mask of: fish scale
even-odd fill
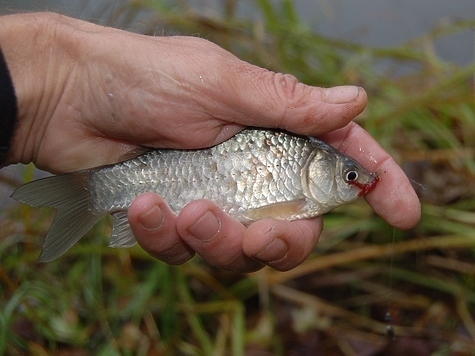
[[[226,212],[232,214],[241,221],[250,220],[242,214],[250,209],[278,202],[288,201],[303,196],[299,172],[311,149],[303,140],[300,144],[293,148],[288,136],[262,131],[252,140],[235,139],[211,148],[207,154],[203,154],[202,150],[194,151],[180,151],[174,150],[152,151],[135,159],[120,164],[94,171],[88,181],[88,188],[92,196],[92,204],[97,212],[112,212],[126,209],[137,195],[151,191],[158,193],[169,202],[172,210],[178,213],[189,201],[205,198],[213,200]]]
[[[159,193],[177,215],[188,202],[198,199],[208,199],[245,224],[264,218],[292,220],[318,216],[371,190],[379,180],[378,175],[367,171],[356,161],[321,141],[276,130],[246,129],[224,142],[211,148],[195,150],[153,150],[120,163],[46,178],[28,183],[17,189],[11,196],[19,201],[35,206],[49,206],[57,209],[57,215],[47,235],[39,261],[50,261],[58,257],[78,241],[103,216],[110,214],[114,217],[110,247],[127,247],[136,243],[127,220],[127,210],[132,202],[138,195],[148,192]]]

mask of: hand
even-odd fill
[[[149,37],[103,27],[58,15],[45,13],[6,16],[0,25],[0,41],[13,78],[19,103],[19,120],[8,159],[10,163],[33,162],[40,168],[59,173],[117,162],[124,153],[140,146],[179,148],[195,148],[212,146],[229,138],[246,126],[277,127],[301,134],[320,136],[326,141],[359,160],[367,169],[383,171],[382,180],[366,198],[374,210],[395,227],[407,229],[418,222],[420,214],[419,202],[405,175],[388,154],[363,130],[351,121],[366,106],[366,95],[363,89],[349,86],[326,89],[306,86],[291,76],[271,72],[244,62],[209,41],[190,37]],[[152,255],[172,264],[183,263],[197,252],[213,265],[236,271],[253,271],[266,264],[280,270],[290,269],[301,263],[315,246],[322,228],[321,218],[288,222],[267,219],[255,222],[247,228],[224,213],[209,201],[195,201],[186,206],[178,216],[174,216],[162,199],[154,194],[145,194],[135,200],[129,210],[129,221],[140,245]]]

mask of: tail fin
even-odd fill
[[[20,202],[36,207],[53,207],[57,209],[57,213],[52,225],[45,239],[42,251],[39,258],[40,262],[49,262],[59,257],[70,248],[104,216],[93,212],[91,204],[91,198],[86,186],[89,171],[82,171],[72,173],[45,178],[28,183],[20,187],[13,192],[12,198]]]

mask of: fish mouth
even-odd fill
[[[358,196],[359,197],[363,196],[373,190],[374,188],[381,179],[379,173],[376,172],[371,174],[371,178],[369,182],[365,183],[361,183],[357,181],[352,181],[348,183],[352,185],[353,185],[360,189],[360,193],[359,191]]]

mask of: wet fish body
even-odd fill
[[[319,140],[295,135],[282,131],[255,129],[246,129],[224,142],[208,149],[192,150],[154,150],[120,163],[46,178],[28,183],[17,189],[12,196],[16,200],[36,207],[49,206],[57,209],[57,215],[46,237],[40,260],[46,262],[57,258],[71,247],[105,215],[110,214],[114,217],[110,247],[129,247],[136,243],[127,220],[127,210],[133,200],[139,195],[146,192],[157,192],[168,202],[172,210],[178,213],[190,201],[198,199],[210,199],[227,212],[246,224],[262,218],[273,218],[291,220],[315,217],[343,204],[354,200],[374,187],[378,180],[378,176],[365,170],[358,162]]]

